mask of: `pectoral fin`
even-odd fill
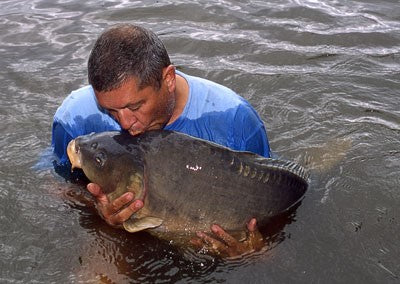
[[[155,217],[143,217],[145,218],[135,219],[130,219],[124,222],[123,226],[125,230],[132,233],[144,230],[146,229],[155,228],[159,226],[163,223],[163,220],[159,218]]]

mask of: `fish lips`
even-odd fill
[[[73,169],[76,168],[82,168],[81,162],[80,151],[79,147],[76,142],[76,139],[72,139],[68,144],[67,149],[67,154],[72,166],[71,167],[71,171],[75,170]]]

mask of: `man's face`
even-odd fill
[[[101,107],[105,108],[119,123],[123,129],[127,130],[132,135],[136,135],[144,132],[148,130],[159,129],[163,128],[168,122],[173,114],[175,103],[174,89],[171,89],[167,83],[163,81],[160,89],[156,91],[153,87],[149,86],[139,90],[137,86],[137,80],[132,77],[124,82],[120,87],[114,90],[106,92],[95,92],[98,101]]]

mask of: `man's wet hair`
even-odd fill
[[[128,79],[133,78],[137,79],[139,89],[149,86],[153,86],[157,91],[161,85],[163,69],[171,64],[167,51],[163,43],[153,32],[142,27],[129,24],[124,24],[113,27],[101,34],[94,46],[89,57],[88,64],[88,81],[97,92],[105,92],[113,90],[119,87]]]

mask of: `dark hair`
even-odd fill
[[[159,89],[161,85],[163,68],[171,64],[167,51],[161,40],[151,31],[135,25],[126,24],[116,26],[104,32],[97,40],[91,52],[88,62],[88,80],[95,90],[101,92],[110,91],[119,87],[128,79],[134,77],[138,80],[139,89],[149,86]]]

